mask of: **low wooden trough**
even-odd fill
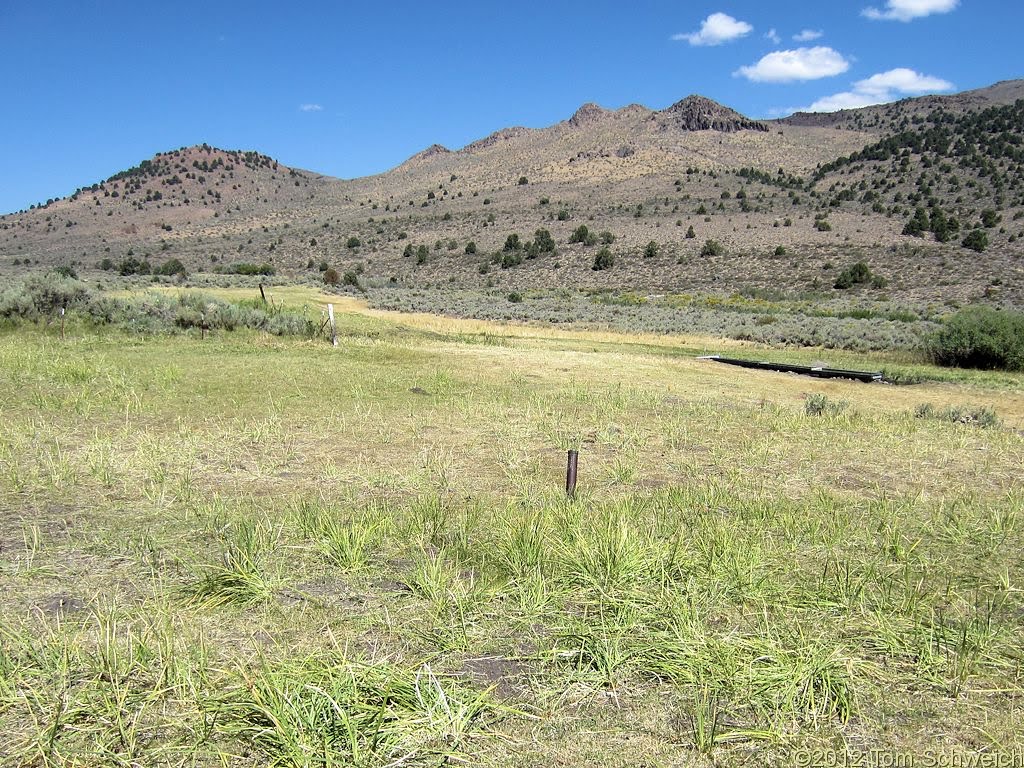
[[[764,361],[754,361],[724,357],[717,355],[710,355],[697,358],[748,368],[800,374],[820,378],[837,378],[852,379],[868,383],[882,380],[882,372],[861,371],[812,366],[799,365]]]

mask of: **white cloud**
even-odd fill
[[[755,64],[739,68],[734,74],[743,76],[755,82],[788,82],[800,80],[812,80],[841,74],[849,69],[849,63],[841,54],[829,47],[818,46],[810,48],[800,48],[792,50],[775,51],[764,56]]]
[[[776,28],[772,28],[763,36],[774,44],[778,45],[781,41],[781,38],[778,34]]]
[[[881,93],[895,91],[904,94],[921,94],[931,92],[952,90],[954,86],[949,82],[933,76],[924,75],[908,68],[898,68],[877,74],[855,83],[855,89],[859,91]]]
[[[299,105],[299,110],[303,112],[318,112],[323,111],[323,107],[319,104],[311,103],[307,103]]]
[[[798,111],[815,112],[829,112],[887,103],[902,97],[953,90],[954,84],[939,78],[922,74],[907,68],[899,68],[880,73],[854,83],[851,90],[838,93],[818,99],[813,104]]]
[[[695,46],[714,46],[740,38],[748,34],[753,30],[753,26],[746,22],[740,21],[724,13],[717,12],[708,16],[703,22],[698,32],[677,34],[672,36],[672,40],[685,40]]]
[[[852,109],[874,105],[885,102],[874,95],[853,91],[845,91],[828,96],[822,97],[809,106],[796,110],[804,112],[832,112],[847,109]]]
[[[824,35],[823,31],[819,30],[804,29],[799,33],[793,36],[793,40],[799,42],[809,42],[820,38]]]
[[[960,0],[887,0],[885,8],[881,10],[874,7],[864,8],[861,14],[872,20],[896,20],[906,22],[929,15],[950,12],[958,6]]]

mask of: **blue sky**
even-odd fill
[[[0,212],[10,212],[95,182],[161,151],[204,142],[225,148],[258,150],[291,165],[346,178],[381,172],[435,141],[456,148],[506,125],[545,126],[567,117],[584,101],[616,108],[634,102],[661,109],[689,94],[701,93],[754,117],[772,117],[805,107],[831,108],[933,92],[970,89],[1024,76],[1020,37],[1024,24],[1024,3],[1014,0],[834,0],[830,2],[662,2],[589,0],[497,2],[296,2],[156,2],[111,0],[1,0],[0,5],[0,61],[6,85],[0,115]]]

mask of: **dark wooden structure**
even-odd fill
[[[717,355],[711,355],[698,358],[747,368],[801,374],[818,378],[841,378],[857,380],[868,383],[882,380],[882,373],[830,368],[818,366],[810,366],[762,361],[754,361],[724,357]]]

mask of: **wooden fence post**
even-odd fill
[[[576,493],[578,458],[578,450],[569,450],[567,458],[566,487],[566,494],[571,499],[575,499]]]

